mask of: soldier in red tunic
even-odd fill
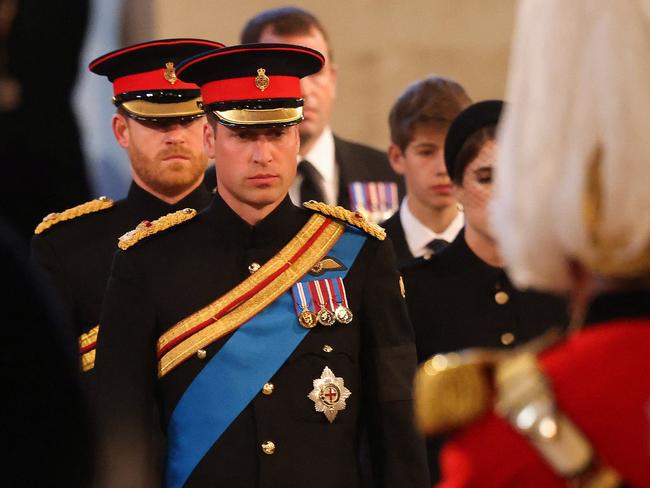
[[[444,487],[650,487],[650,222],[650,167],[647,160],[650,153],[650,97],[645,96],[650,80],[650,11],[642,0],[630,0],[614,4],[605,0],[525,0],[521,1],[509,82],[509,107],[500,127],[500,161],[491,216],[511,279],[518,285],[564,294],[571,300],[573,333],[558,340],[546,338],[506,353],[472,351],[435,356],[426,362],[415,380],[420,425],[426,432],[452,432],[440,458]]]

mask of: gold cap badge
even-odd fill
[[[166,66],[166,69],[164,73],[164,77],[169,83],[173,85],[177,81],[177,77],[175,71],[174,63],[172,62],[167,62],[165,66]]]
[[[266,76],[264,68],[261,68],[257,69],[257,76],[255,79],[255,85],[259,90],[263,92],[266,88],[267,89],[270,83],[270,80],[268,76]]]

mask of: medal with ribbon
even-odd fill
[[[345,287],[341,277],[295,283],[292,288],[295,308],[299,323],[306,328],[312,328],[319,324],[329,327],[335,323],[348,324],[353,320],[353,314],[349,307]]]
[[[337,321],[343,324],[348,324],[353,320],[353,315],[349,307],[347,296],[342,278],[339,277],[333,280],[328,280],[332,285],[335,295],[335,300],[337,304],[334,314]]]
[[[296,307],[299,322],[302,327],[310,329],[316,326],[318,322],[318,319],[316,314],[310,310],[307,298],[309,295],[309,288],[305,286],[305,284],[299,282],[293,285],[292,292],[294,299],[294,303]]]
[[[319,323],[325,326],[330,326],[335,323],[335,319],[333,311],[333,303],[326,287],[320,285],[323,284],[321,280],[317,280],[309,282],[309,287],[312,291],[312,298],[318,300],[314,304],[318,309],[317,315]]]
[[[397,184],[393,182],[375,181],[350,183],[348,187],[351,205],[352,209],[361,213],[371,222],[378,223],[385,221],[397,211],[399,204]]]

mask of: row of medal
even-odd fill
[[[343,324],[349,324],[354,318],[349,306],[342,278],[338,278],[326,279],[295,283],[292,288],[292,292],[299,322],[304,328],[312,328],[319,324],[326,326],[331,326],[336,322]]]
[[[358,211],[364,215],[367,219],[374,223],[378,224],[386,220],[394,214],[399,208],[398,190],[396,182],[388,182],[374,181],[372,182],[354,182],[350,183],[348,188],[350,197],[351,209]]]

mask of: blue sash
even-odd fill
[[[172,414],[168,428],[168,443],[165,488],[181,488],[204,456],[234,420],[258,394],[264,385],[277,371],[297,347],[310,330],[299,326],[290,290],[284,293],[270,305],[239,328],[193,380],[177,404]],[[328,278],[345,277],[357,256],[366,239],[366,234],[352,226],[347,226],[346,231],[338,240],[328,254],[341,262],[346,269],[328,271]]]

